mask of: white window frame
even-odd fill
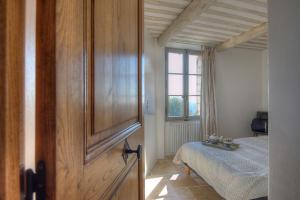
[[[199,76],[199,74],[189,74],[188,69],[189,71],[189,61],[188,56],[191,55],[199,55],[200,57],[200,51],[198,51],[186,49],[166,48],[165,51],[165,86],[166,84],[165,93],[165,111],[166,121],[181,121],[198,120],[200,119],[200,115],[194,116],[189,116],[189,96],[196,96],[201,98],[201,92],[200,95],[190,95],[188,94],[189,90],[189,75],[196,75],[201,77],[201,82],[202,80],[202,72]],[[168,80],[169,74],[177,74],[175,73],[169,73],[168,64],[168,54],[170,53],[182,53],[183,55],[183,95],[169,95],[168,92],[168,88],[169,88],[168,84]],[[183,97],[184,107],[184,112],[182,117],[169,117],[168,115],[169,103],[168,98],[170,96],[181,96]]]

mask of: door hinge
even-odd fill
[[[45,189],[46,183],[46,169],[45,162],[43,161],[39,161],[36,167],[36,172],[34,173],[35,172],[31,169],[27,169],[25,175],[25,200],[33,200],[34,192],[37,200],[45,200],[46,198],[46,187]]]

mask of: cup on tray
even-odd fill
[[[213,144],[215,144],[219,143],[219,137],[215,135],[210,135],[209,138],[209,142]]]

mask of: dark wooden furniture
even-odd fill
[[[254,136],[263,135],[268,135],[268,112],[260,111],[258,111],[256,115],[256,118],[253,119],[251,125],[251,129],[254,135]]]

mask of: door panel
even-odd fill
[[[48,123],[41,120],[38,126],[44,128],[37,130],[38,137],[37,146],[37,160],[44,159],[49,166],[47,173],[48,178],[47,191],[49,199],[88,199],[92,200],[118,198],[129,196],[130,200],[143,199],[143,161],[137,159],[136,154],[131,154],[125,163],[122,154],[126,140],[134,151],[139,144],[143,144],[144,138],[142,104],[142,72],[143,0],[56,0],[55,4],[51,1],[38,2],[40,10],[38,12],[42,18],[52,17],[48,21],[55,27],[53,35],[48,33],[48,39],[49,45],[42,45],[39,57],[41,74],[48,75],[44,78],[37,78],[37,85],[50,85],[50,91],[55,93],[44,93],[39,89],[37,109],[47,117]],[[49,24],[45,25],[41,21],[37,28],[46,31]],[[46,54],[52,51],[54,46],[55,58],[50,57]],[[46,104],[48,115],[43,112]],[[48,70],[42,69],[42,64],[48,68]],[[55,9],[46,9],[48,5]],[[56,123],[49,123],[53,119]]]
[[[84,178],[80,186],[81,194],[83,195],[82,199],[107,199],[114,193],[118,190],[118,186],[123,181],[124,177],[131,169],[133,165],[139,165],[136,155],[129,155],[126,165],[122,157],[124,142],[122,142],[114,148],[106,152],[101,154],[101,156],[94,161],[86,165],[84,169]],[[143,139],[143,132],[141,128],[137,133],[135,133],[127,138],[128,142],[131,147],[135,148]],[[135,183],[138,185],[141,184],[137,173],[136,181],[137,180],[139,181]],[[101,170],[99,170],[99,166],[101,166]],[[128,192],[132,192],[129,189]]]
[[[86,161],[91,160],[119,140],[126,138],[133,130],[141,127],[139,112],[139,33],[139,0],[128,0],[124,1],[116,0],[86,0],[86,31],[84,44],[86,44],[86,64],[85,89],[87,92],[85,98],[87,108],[86,117],[88,120],[86,122]]]
[[[92,31],[91,50],[91,69],[94,74],[94,82],[92,87],[94,92],[93,107],[94,105],[94,127],[93,134],[99,134],[99,139],[105,139],[113,135],[115,131],[111,131],[113,127],[119,126],[129,121],[132,123],[138,122],[138,40],[135,39],[138,38],[138,0],[132,0],[120,1],[118,0],[92,0],[91,8],[87,11],[91,11],[92,17],[91,27]]]
[[[129,173],[126,177],[124,181],[118,190],[114,195],[112,198],[112,200],[116,200],[133,199],[138,199],[139,191],[138,178],[137,180],[138,171],[138,167],[137,163],[135,163]]]

